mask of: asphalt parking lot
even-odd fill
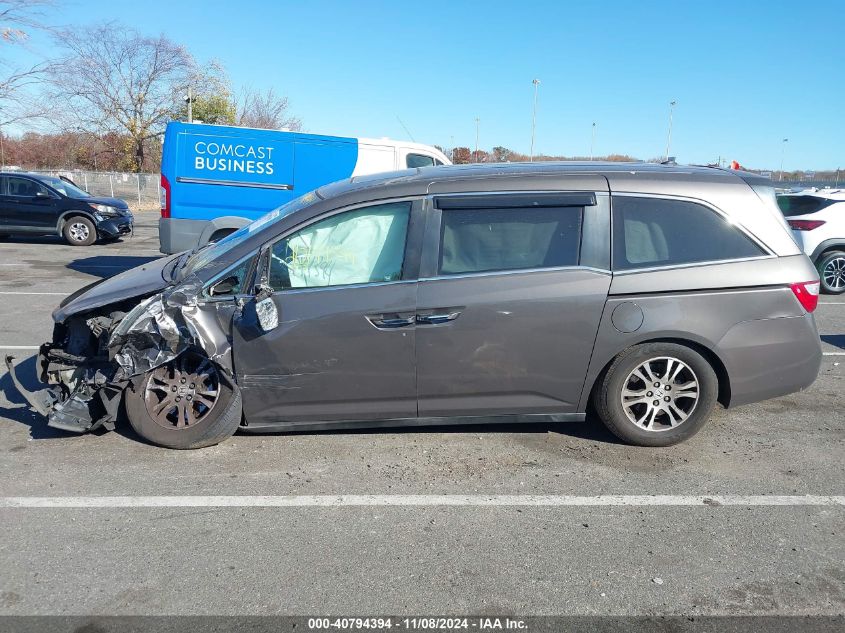
[[[843,614],[845,603],[845,298],[824,297],[816,313],[826,355],[818,381],[806,392],[730,411],[718,410],[705,430],[684,445],[662,449],[633,448],[618,443],[596,423],[237,436],[216,447],[190,452],[169,451],[139,442],[129,429],[78,437],[49,429],[14,390],[4,368],[0,374],[0,497],[121,497],[98,507],[0,508],[0,614],[433,614]],[[135,236],[118,243],[76,249],[49,238],[0,241],[0,352],[16,354],[24,376],[32,383],[34,349],[51,335],[50,312],[63,297],[89,282],[159,257],[155,214],[141,214]],[[157,506],[146,499],[164,495],[205,498],[195,506]],[[262,497],[300,495],[301,504],[273,506]],[[208,497],[222,495],[253,500],[221,507]],[[351,502],[325,500],[325,495],[357,495]],[[661,506],[647,499],[662,494]],[[478,505],[488,495],[499,501]]]

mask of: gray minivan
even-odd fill
[[[195,448],[217,443],[236,432],[534,420],[582,421],[592,409],[614,434],[633,445],[666,446],[689,438],[703,426],[717,402],[732,407],[805,389],[816,379],[822,355],[813,315],[820,287],[817,271],[796,245],[776,203],[771,181],[752,174],[714,168],[648,164],[545,163],[423,168],[341,181],[300,197],[214,245],[148,264],[84,288],[65,299],[54,313],[54,338],[39,350],[39,379],[51,386],[25,396],[54,426],[80,432],[116,424],[122,400],[131,426],[148,441],[174,448]]]

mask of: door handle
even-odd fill
[[[416,320],[418,324],[434,325],[446,323],[454,320],[461,314],[460,310],[455,312],[447,313],[440,313],[424,315],[417,315]]]
[[[367,318],[373,326],[379,329],[393,329],[405,327],[412,325],[416,322],[416,316],[411,316],[406,318],[381,315],[383,316],[368,316]]]

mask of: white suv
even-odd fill
[[[829,294],[840,294],[845,292],[845,189],[809,189],[777,195],[778,203],[792,230],[798,244],[814,263],[819,271],[822,290]]]

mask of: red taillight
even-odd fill
[[[817,308],[819,297],[820,285],[819,281],[806,282],[791,284],[790,287],[798,300],[807,312],[812,312]]]
[[[171,218],[171,198],[170,183],[162,173],[160,181],[160,192],[161,214],[161,218]]]
[[[788,220],[788,223],[793,230],[805,231],[809,231],[819,227],[825,224],[825,221],[813,220]]]

